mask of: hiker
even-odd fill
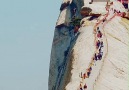
[[[97,62],[97,56],[95,52],[94,58]]]
[[[101,48],[103,47],[103,41],[100,42]]]
[[[105,22],[105,19],[103,19],[103,22]]]
[[[82,87],[81,83],[80,86],[80,90],[83,90]]]
[[[88,68],[87,71],[87,75],[88,79],[89,77],[91,73],[91,72]]]
[[[96,48],[98,49],[100,47],[100,43],[99,39],[96,43]]]
[[[87,73],[88,79],[91,73],[89,70]]]
[[[98,59],[101,60],[102,58],[102,56],[100,52],[98,55]]]
[[[89,72],[90,70],[90,73],[92,69],[91,65],[88,69]]]
[[[93,63],[95,64],[92,65],[96,66],[95,60],[96,62],[95,57],[94,55],[93,59]]]
[[[87,88],[87,85],[85,83],[84,88],[84,90],[88,89]]]
[[[101,31],[98,31],[97,37],[100,38],[102,38],[102,35]]]
[[[97,27],[98,32],[99,31],[99,27]]]
[[[119,17],[121,14],[120,10],[118,13]]]
[[[92,67],[90,67],[89,70],[92,71]]]
[[[101,48],[99,48],[99,54],[101,52]]]
[[[82,71],[81,73],[81,79],[82,77]]]
[[[84,80],[86,78],[86,74],[84,72],[83,76]]]
[[[99,50],[99,55],[100,53],[102,57],[103,53],[101,49],[101,47]]]
[[[114,13],[116,13],[116,10],[114,8]]]
[[[82,86],[81,88],[80,86],[80,90],[83,90]]]

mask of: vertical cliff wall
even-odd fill
[[[106,2],[94,2],[91,4],[91,0],[64,0],[61,6],[60,11],[61,9],[60,14],[58,20],[56,24],[53,42],[52,47],[50,64],[49,79],[49,90],[78,90],[82,89],[83,90],[128,90],[129,88],[128,81],[129,83],[129,70],[128,72],[129,64],[129,39],[128,41],[129,35],[129,21],[127,17],[123,16],[122,12],[126,12],[125,8],[124,7],[121,3],[114,0],[114,2],[109,2],[110,4],[108,7]],[[98,41],[103,42],[103,46],[102,44],[101,47],[97,48],[96,44]],[[98,37],[98,31],[102,32],[102,37]],[[100,52],[102,56],[95,59],[95,54],[100,55]],[[80,27],[78,24],[77,20],[82,20],[81,21],[79,21]],[[90,70],[90,74],[88,73]]]
[[[52,47],[51,58],[50,65],[49,82],[49,90],[62,90],[66,87],[64,86],[70,81],[66,78],[68,78],[70,79],[68,74],[70,70],[66,70],[71,68],[69,66],[68,64],[71,63],[69,59],[70,58],[70,54],[72,47],[73,46],[76,39],[76,36],[75,38],[73,28],[74,27],[70,26],[71,19],[75,16],[78,16],[76,17],[81,18],[80,11],[81,7],[85,4],[83,4],[83,0],[74,0],[72,1],[68,0],[64,0],[61,6],[60,11],[61,9],[60,13],[56,26],[54,36]],[[74,8],[77,11],[75,12],[74,13]],[[68,67],[70,68],[67,68]]]

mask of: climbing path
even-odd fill
[[[91,57],[91,61],[87,69],[86,68],[86,72],[81,72],[79,75],[79,76],[81,79],[79,87],[79,90],[94,90],[94,88],[98,79],[99,79],[100,73],[102,69],[102,68],[104,65],[104,61],[108,53],[108,43],[107,38],[105,34],[104,28],[106,24],[112,20],[114,18],[116,17],[114,16],[121,16],[119,17],[123,16],[119,13],[115,12],[111,14],[109,10],[107,10],[107,13],[102,20],[98,20],[100,21],[96,23],[94,27],[94,35],[95,39],[94,40],[94,44],[96,49],[92,58]],[[93,85],[93,88],[89,87],[91,88],[88,88],[89,83],[85,83],[87,82],[90,77],[90,81],[91,80],[95,81]],[[94,76],[91,74],[96,74],[96,78],[94,80]],[[98,72],[96,73],[92,72],[94,69],[95,67],[95,72]]]

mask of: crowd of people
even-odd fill
[[[103,55],[103,52],[102,49],[105,46],[103,45],[102,36],[103,36],[102,32],[100,31],[99,27],[97,27],[97,33],[96,33],[96,37],[97,37],[96,45],[95,46],[96,46],[96,50],[98,51],[94,54],[93,58],[92,58],[93,60],[92,60],[93,62],[92,61],[88,69],[86,69],[86,72],[84,73],[81,72],[81,74],[79,76],[80,78],[82,78],[82,81],[85,79],[90,77],[91,71],[92,71],[92,65],[93,65],[93,62],[97,61],[97,60],[101,60]],[[83,83],[82,82],[80,83],[80,90],[87,90],[88,87],[87,87],[87,84],[86,83],[83,85]],[[82,86],[83,85],[83,86]]]
[[[79,89],[80,88],[79,90],[87,90],[88,87],[86,83],[84,85],[83,80],[86,80],[84,79],[89,78],[91,74],[93,64],[94,66],[95,64],[95,62],[99,60],[102,60],[103,54],[103,47],[104,47],[103,43],[103,39],[101,38],[103,38],[103,34],[101,30],[100,31],[100,27],[96,27],[95,31],[96,31],[95,35],[96,33],[95,37],[96,35],[96,42],[95,40],[96,44],[95,42],[96,51],[93,56],[91,61],[92,61],[89,66],[88,69],[87,68],[85,73],[80,72],[82,73],[78,76],[83,79],[82,80],[80,83]],[[101,21],[102,25],[106,20],[106,18],[103,18],[102,23]],[[96,23],[97,25],[99,24],[97,23]]]
[[[79,75],[80,78],[82,78],[82,82],[81,80],[79,87],[79,90],[87,90],[88,88],[87,84],[83,82],[85,79],[90,77],[92,69],[92,66],[96,64],[94,63],[99,60],[102,60],[103,56],[103,50],[104,46],[103,41],[103,34],[99,26],[95,29],[96,33],[95,32],[96,36],[95,34],[96,38],[96,41],[95,39],[96,44],[95,42],[96,52],[94,53],[94,57],[93,55],[91,62],[92,61],[89,66],[87,70],[86,68],[86,72],[84,73],[81,72]],[[113,15],[121,16],[121,17],[125,16],[125,13],[122,12],[112,8],[110,8],[106,10],[109,11],[109,10],[113,11]],[[103,19],[101,23],[103,24],[106,20],[106,18],[103,18]],[[109,20],[112,19],[111,17]],[[113,4],[112,2],[111,5]]]
[[[97,31],[96,36],[97,40],[96,41],[96,46],[95,44],[96,48],[96,51],[92,59],[92,63],[91,61],[89,68],[85,70],[87,71],[84,73],[81,72],[79,76],[81,79],[82,77],[82,82],[80,82],[80,90],[87,90],[88,87],[86,83],[84,84],[82,83],[85,79],[90,77],[92,69],[92,67],[94,64],[94,62],[98,61],[96,60],[101,60],[103,56],[103,49],[102,48],[104,47],[103,42],[103,38],[102,40],[103,36],[102,32],[101,32],[99,27],[97,27],[96,30]]]
[[[94,55],[94,60],[97,60],[95,61],[100,60],[101,60],[103,55],[102,48],[104,47],[102,39],[102,33],[99,28],[98,26],[97,28],[97,35],[96,48],[98,52],[97,51]]]

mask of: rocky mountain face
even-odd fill
[[[129,23],[128,12],[120,2],[113,0],[109,2],[90,2],[93,0],[64,0],[62,3],[60,10],[60,14],[58,20],[56,24],[53,42],[52,47],[50,64],[49,77],[49,85],[48,83],[49,90],[128,90],[129,88],[129,83],[128,85],[129,79],[129,69],[128,71],[129,65]]]

